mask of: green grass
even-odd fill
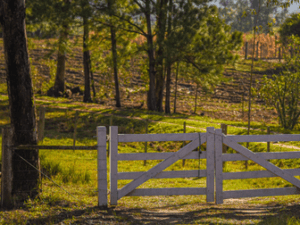
[[[93,146],[97,144],[96,136],[96,126],[109,126],[110,115],[113,115],[113,125],[119,126],[119,133],[146,133],[146,119],[150,119],[148,133],[183,133],[183,123],[186,122],[188,132],[205,132],[206,127],[212,127],[219,128],[221,123],[229,124],[228,134],[235,135],[247,135],[247,123],[243,121],[230,121],[203,116],[194,115],[174,114],[170,116],[157,112],[149,112],[145,110],[123,110],[99,108],[97,104],[84,105],[65,98],[55,98],[37,95],[35,101],[38,110],[41,105],[46,106],[45,138],[41,144],[46,145],[73,145],[73,138],[75,110],[81,111],[77,125],[77,134],[76,145],[82,145]],[[18,209],[11,212],[0,211],[0,224],[16,224],[25,223],[29,219],[47,218],[47,224],[55,223],[55,219],[60,212],[79,210],[84,209],[91,213],[88,207],[92,208],[97,205],[97,151],[69,150],[41,150],[40,155],[43,172],[52,179],[55,183],[44,177],[41,188],[43,190],[38,198],[32,201],[28,200],[23,209]],[[118,201],[118,206],[134,209],[151,209],[156,210],[157,208],[182,209],[193,212],[195,219],[188,221],[192,223],[209,224],[222,224],[225,218],[213,214],[219,215],[218,209],[208,216],[207,220],[196,216],[202,214],[193,208],[206,203],[205,196],[157,196],[153,197],[124,197]],[[261,178],[259,179],[225,180],[223,184],[224,190],[232,190],[287,187],[292,185],[280,178]],[[150,179],[138,188],[192,187],[206,187],[206,178],[179,178],[177,179]],[[145,167],[143,161],[123,161],[118,163],[118,172],[147,171],[163,160],[148,160]],[[281,129],[276,122],[267,124],[255,120],[251,125],[251,134],[266,134],[267,125],[275,132],[300,134],[299,127],[292,131]],[[299,219],[288,214],[279,214],[275,217],[257,218],[254,222],[264,224],[299,224]],[[173,152],[179,150],[184,142],[148,142],[148,152]],[[9,123],[7,90],[5,84],[0,84],[0,126],[3,127]],[[253,204],[269,204],[273,203],[286,204],[300,201],[300,196],[285,196],[283,197],[261,198],[250,199]],[[199,160],[187,160],[183,168],[181,160],[166,169],[166,171],[179,170],[199,170]],[[144,143],[119,143],[119,153],[133,153],[144,152]],[[226,162],[223,172],[235,172],[246,171],[243,160],[234,162]],[[298,168],[300,160],[294,159],[290,160],[270,160],[273,164],[281,168]],[[238,63],[234,66],[229,65],[227,69],[249,72],[251,63],[249,59],[242,63]],[[209,104],[216,105],[227,110],[240,110],[240,104],[231,105],[221,102],[215,102],[211,100]],[[251,143],[249,149],[255,152],[266,152],[266,143]],[[277,152],[291,151],[293,149],[271,144],[271,152]],[[264,62],[258,61],[254,65],[261,71],[268,69],[271,64]],[[249,160],[248,171],[262,170],[263,168]],[[127,184],[131,180],[122,180],[118,182],[119,188]],[[206,169],[206,160],[200,160],[200,169]],[[121,222],[123,217],[113,214],[112,217]],[[298,142],[284,143],[300,147]],[[253,109],[262,109],[260,105],[254,104]],[[71,217],[63,222],[75,222]],[[235,224],[235,221],[228,220],[226,224]],[[236,152],[229,148],[228,153]],[[199,110],[205,110],[204,106]],[[229,213],[225,209],[223,213]]]

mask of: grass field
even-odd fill
[[[145,211],[151,210],[155,213],[160,215],[161,211],[166,212],[179,211],[192,214],[192,219],[183,219],[181,223],[216,224],[255,224],[264,221],[268,224],[274,224],[275,219],[268,213],[263,216],[253,216],[253,219],[242,219],[237,222],[235,215],[229,220],[226,215],[230,214],[229,208],[235,206],[235,201],[225,200],[225,205],[219,206],[206,205],[205,196],[125,197],[119,200],[117,208],[107,214],[95,208],[97,201],[96,151],[72,150],[41,150],[40,154],[43,170],[51,179],[44,178],[41,186],[42,190],[40,197],[33,201],[29,200],[22,208],[11,211],[0,211],[0,223],[6,224],[33,223],[56,223],[60,221],[67,223],[80,223],[85,214],[89,219],[99,213],[106,218],[112,218],[113,223],[134,223],[135,218],[144,218]],[[109,126],[110,115],[113,115],[113,125],[118,125],[120,133],[145,133],[145,120],[149,119],[149,133],[183,133],[183,122],[187,123],[187,132],[205,132],[206,127],[220,128],[220,123],[225,123],[229,125],[228,134],[246,134],[246,122],[227,121],[194,115],[177,114],[170,116],[159,113],[148,114],[145,110],[126,110],[120,111],[112,109],[102,109],[93,104],[86,107],[82,104],[70,103],[63,99],[59,100],[37,96],[36,101],[38,110],[41,104],[47,106],[46,113],[45,138],[42,145],[73,145],[73,137],[75,109],[81,111],[77,125],[77,134],[76,145],[86,145],[91,146],[96,145],[96,126]],[[280,178],[261,178],[259,179],[229,180],[224,181],[224,190],[231,190],[286,187],[291,185]],[[143,184],[139,188],[172,187],[206,187],[206,178],[178,178],[176,179],[152,179]],[[300,201],[298,196],[275,197],[253,198],[243,200],[243,207],[247,202],[247,210],[257,204],[266,206],[278,204],[285,208]],[[118,164],[119,172],[132,171],[147,171],[162,160],[150,160],[145,167],[142,161],[123,161]],[[182,146],[182,142],[148,143],[148,152],[161,152],[176,151]],[[144,143],[119,143],[119,153],[135,153],[144,151]],[[185,167],[181,167],[183,162],[179,161],[165,170],[186,170],[199,169],[199,160],[186,160]],[[264,124],[254,121],[252,134],[266,134],[266,126],[270,126],[272,130],[284,132],[277,124]],[[281,209],[276,222],[281,221],[277,224],[299,224],[298,218]],[[1,95],[1,101],[2,108],[0,121],[1,127],[9,123],[7,96]],[[277,166],[281,168],[298,168],[300,160],[270,160]],[[224,171],[229,172],[245,171],[244,161],[236,162],[227,162]],[[266,143],[252,143],[249,148],[256,152],[266,152]],[[281,146],[277,144],[271,144],[271,152],[293,151],[292,149]],[[248,171],[261,170],[259,165],[249,161]],[[118,182],[119,188],[131,181],[123,180]],[[206,169],[206,160],[201,160],[200,169]],[[298,147],[299,143],[284,143],[288,145]],[[291,133],[299,133],[297,129]],[[43,104],[46,98],[48,104]],[[234,152],[230,148],[227,152]],[[208,217],[203,217],[204,212]],[[63,219],[58,216],[62,215]]]
[[[126,197],[119,200],[116,208],[101,210],[97,208],[97,154],[95,150],[40,150],[40,158],[44,174],[39,197],[34,200],[29,200],[22,206],[9,211],[0,210],[0,224],[165,224],[299,224],[300,196],[259,197],[255,198],[225,200],[223,205],[207,204],[204,196],[180,196]],[[186,132],[205,132],[207,127],[220,128],[221,123],[228,124],[228,135],[247,135],[247,105],[245,101],[244,118],[242,114],[242,102],[233,102],[231,96],[241,97],[241,84],[247,84],[252,60],[240,60],[234,65],[227,65],[225,70],[226,80],[216,89],[223,90],[210,95],[201,92],[197,112],[193,114],[194,104],[194,86],[180,77],[181,89],[178,94],[178,113],[170,115],[145,110],[145,106],[141,109],[134,109],[135,104],[144,101],[145,93],[145,86],[124,86],[122,98],[123,106],[120,110],[113,106],[113,85],[107,86],[107,97],[102,96],[103,87],[98,87],[97,98],[104,97],[105,105],[94,103],[84,104],[79,97],[71,99],[63,98],[54,98],[36,94],[35,99],[37,110],[42,106],[46,107],[45,137],[41,145],[73,145],[75,109],[80,112],[77,127],[76,145],[93,146],[97,144],[96,126],[109,126],[110,122],[119,127],[119,133],[145,133],[148,122],[148,133],[183,133],[183,123],[186,122]],[[49,52],[43,40],[30,40],[29,45],[32,65],[33,81],[44,93],[54,81],[55,69],[55,61],[53,57],[47,61],[40,52]],[[293,131],[282,129],[279,125],[273,108],[259,103],[255,97],[252,106],[251,135],[266,134],[269,126],[272,133],[285,133],[300,134],[300,127],[296,126]],[[227,180],[223,181],[223,190],[255,189],[287,187],[292,185],[280,178],[261,178],[259,179]],[[206,178],[178,178],[176,179],[151,179],[138,188],[193,187],[206,187]],[[148,160],[145,167],[143,161],[123,161],[118,163],[118,172],[147,171],[162,160]],[[0,80],[0,128],[10,123],[6,82]],[[82,73],[82,64],[70,55],[67,65],[66,83],[83,78]],[[184,142],[148,142],[148,152],[173,152],[179,150]],[[191,170],[206,169],[206,160],[186,160],[184,168],[180,160],[165,170]],[[255,60],[255,79],[259,80],[264,74],[271,75],[279,64]],[[299,151],[300,142],[271,143],[271,152]],[[119,143],[119,153],[133,153],[144,152],[144,143]],[[286,169],[299,168],[300,158],[291,160],[269,160],[277,166]],[[235,172],[246,171],[244,161],[226,162],[223,172]],[[251,143],[249,149],[255,152],[267,152],[267,143]],[[247,171],[263,170],[261,166],[249,161]],[[122,180],[117,183],[119,188],[127,184],[131,180]],[[95,82],[101,84],[101,76],[95,72]],[[81,48],[77,46],[74,55],[81,55]],[[4,65],[0,70],[0,75],[4,73]],[[128,94],[131,87],[135,92]],[[82,80],[77,85],[83,87]],[[229,148],[228,153],[236,152]],[[109,79],[102,82],[112,83]],[[3,53],[0,59],[3,65]],[[204,117],[199,113],[204,112]]]

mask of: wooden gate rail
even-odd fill
[[[110,128],[110,155],[111,199],[110,205],[117,205],[117,201],[124,196],[137,196],[170,195],[207,195],[207,202],[213,202],[214,200],[214,133],[213,132],[214,128],[208,128],[206,133],[201,133],[201,137],[199,138],[199,133],[181,134],[118,134],[118,127],[114,126]],[[209,140],[211,141],[207,143],[207,150],[200,155],[200,159],[207,159],[207,170],[200,170],[201,177],[207,177],[207,188],[167,188],[135,189],[149,179],[170,178],[197,177],[199,174],[199,170],[181,171],[162,171],[180,159],[199,159],[199,152],[191,152],[199,146],[199,140],[200,138],[202,144]],[[118,154],[118,142],[144,142],[148,141],[192,141],[177,152],[167,153],[140,153]],[[118,172],[117,167],[118,161],[122,161],[125,160],[165,160],[145,172]],[[117,181],[125,179],[133,179],[133,181],[120,189],[117,188]]]
[[[300,194],[300,180],[294,177],[295,176],[300,175],[300,169],[281,169],[266,160],[269,159],[285,159],[300,158],[300,152],[285,152],[263,153],[255,153],[236,142],[258,142],[281,141],[300,141],[300,135],[262,135],[226,136],[220,132],[222,130],[215,130],[215,158],[216,162],[215,166],[216,180],[216,203],[219,204],[223,203],[223,199],[249,197],[268,196],[285,195]],[[280,188],[258,189],[245,190],[223,191],[223,180],[230,179],[264,178],[262,177],[281,177],[295,186],[296,187]],[[251,171],[243,172],[223,173],[222,163],[225,161],[237,161],[240,160],[251,160],[268,170],[265,171]],[[222,154],[222,144],[224,144],[238,152],[238,154]]]

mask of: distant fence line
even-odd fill
[[[249,40],[249,39],[246,38],[246,34],[244,34],[243,39],[244,44],[243,45],[240,50],[236,51],[241,57],[245,59],[249,59],[253,56],[256,60],[260,59],[279,60],[280,63],[282,58],[283,60],[283,55],[288,54],[292,57],[297,53],[299,53],[299,47],[297,46],[292,47],[284,46],[283,47],[281,43],[279,43],[279,38],[277,35],[273,36],[269,34],[259,34],[255,41],[255,44],[253,38]],[[254,50],[254,54],[253,54],[253,50]]]

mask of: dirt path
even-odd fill
[[[262,225],[269,224],[285,216],[294,217],[299,219],[299,214],[300,206],[296,203],[279,204],[274,201],[268,204],[264,202],[272,200],[269,198],[250,198],[246,199],[229,199],[224,201],[224,204],[220,205],[205,203],[196,203],[184,205],[170,205],[162,207],[158,206],[154,208],[138,208],[138,202],[137,207],[131,208],[119,206],[115,208],[110,208],[105,211],[93,206],[87,206],[76,210],[56,212],[48,216],[37,219],[29,219],[26,224],[42,224],[47,223],[63,225],[64,224],[127,224],[182,224],[258,224]],[[258,203],[252,203],[255,199]]]

